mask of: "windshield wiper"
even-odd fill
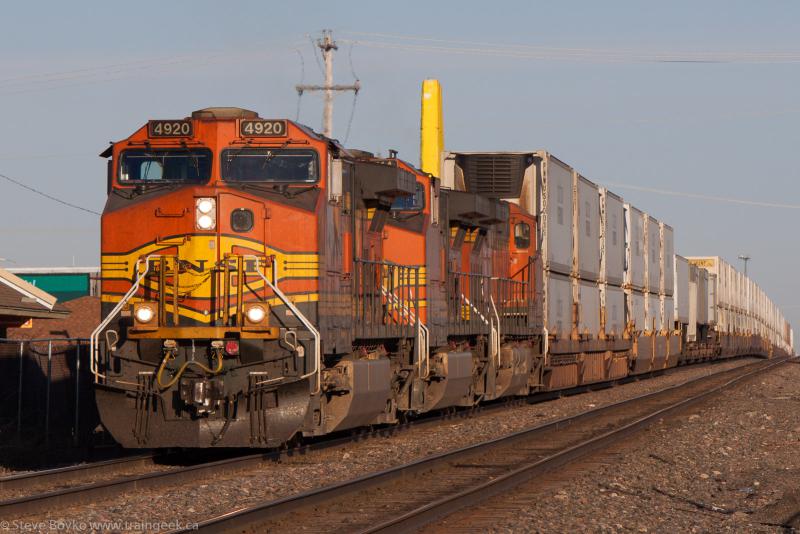
[[[199,164],[199,155],[194,151],[184,144],[179,147],[186,152],[190,157],[194,167],[197,171],[198,177],[200,173]]]
[[[111,192],[127,200],[131,200],[137,196],[165,189],[174,188],[181,185],[180,183],[172,183],[146,184],[140,183],[129,189],[123,189],[113,188]]]
[[[117,195],[126,200],[130,200],[136,196],[133,190],[122,189],[112,188],[112,193]]]
[[[399,211],[393,212],[392,217],[396,220],[400,222],[404,222],[414,218],[424,213],[420,209],[420,211],[411,212],[410,211]]]
[[[304,193],[318,189],[318,185],[313,185],[302,189],[298,188],[286,189],[283,194],[288,198],[294,198]]]
[[[225,151],[226,152],[225,156],[228,163],[230,163],[233,158],[239,156],[244,151],[248,149],[254,149],[256,150],[263,147],[255,147],[247,143],[240,148],[226,148]],[[272,151],[277,150],[283,150],[291,143],[288,140],[277,148],[267,148],[268,154],[265,155],[265,164],[277,155]]]
[[[316,184],[305,188],[299,189],[289,188],[287,184],[275,184],[270,187],[268,187],[247,182],[241,182],[237,183],[233,182],[228,185],[238,185],[243,189],[250,189],[266,193],[280,195],[286,198],[294,198],[304,193],[315,190],[319,188]]]
[[[173,189],[183,184],[180,183],[172,182],[165,182],[163,183],[143,183],[137,184],[135,188],[132,191],[134,196],[155,192],[160,190],[169,189]]]

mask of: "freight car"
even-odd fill
[[[298,435],[315,436],[366,425],[395,423],[405,415],[601,381],[700,360],[744,354],[772,355],[792,350],[776,314],[763,318],[758,332],[742,326],[719,330],[707,316],[716,306],[703,262],[673,259],[672,230],[589,181],[548,153],[445,153],[441,180],[396,157],[383,158],[348,148],[290,120],[265,119],[240,108],[208,108],[179,120],[152,120],[100,154],[108,160],[108,198],[102,217],[102,321],[92,335],[91,360],[96,400],[104,426],[124,447],[273,447]]]

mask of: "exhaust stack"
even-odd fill
[[[432,79],[427,79],[422,82],[421,104],[420,141],[420,166],[422,170],[435,176],[440,177],[441,156],[444,149],[444,133],[441,86],[438,80]]]

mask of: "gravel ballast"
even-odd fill
[[[160,522],[185,525],[245,506],[267,501],[405,463],[433,454],[498,437],[558,418],[565,417],[731,368],[751,363],[753,359],[741,359],[708,365],[680,368],[666,375],[606,389],[535,404],[509,407],[503,410],[487,411],[470,418],[447,420],[410,429],[388,437],[379,437],[353,443],[344,448],[321,450],[275,463],[264,463],[261,468],[199,479],[193,484],[139,492],[67,509],[44,511],[35,517],[19,518],[31,521],[42,520],[59,520],[67,522],[117,521],[115,531],[137,532],[149,529],[136,528],[137,524]]]
[[[506,495],[494,498],[461,518],[452,517],[427,528],[429,532],[788,532],[780,523],[800,509],[800,458],[796,455],[800,436],[800,365],[785,364],[688,410],[685,414],[664,420],[642,432],[625,445],[603,453],[553,479],[542,489],[541,481],[531,482]]]

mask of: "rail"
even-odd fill
[[[419,334],[417,338],[416,347],[417,345],[417,361],[419,378],[423,379],[423,380],[428,378],[430,374],[430,346],[429,329],[420,321],[418,321]],[[423,364],[425,369],[423,372]]]
[[[495,369],[496,373],[500,369],[501,363],[501,327],[500,318],[492,296],[490,296],[490,302],[493,316],[492,320],[490,342],[490,346],[491,352],[490,357],[495,363]]]
[[[274,284],[264,275],[260,268],[260,258],[256,256],[251,256],[247,255],[242,258],[250,258],[255,260],[256,271],[265,283],[281,301],[295,316],[312,335],[314,342],[314,368],[300,377],[302,379],[312,376],[316,377],[314,389],[311,394],[316,395],[321,391],[321,373],[322,367],[321,340],[320,333],[311,322],[277,286],[276,269],[273,266],[273,276],[275,280]]]
[[[217,274],[222,276],[222,281],[219,285],[219,299],[222,305],[215,308],[216,325],[221,321],[223,326],[242,326],[244,322],[245,289],[249,290],[258,300],[263,300],[265,295],[259,295],[258,289],[249,287],[248,280],[251,266],[245,262],[250,259],[259,277],[263,278],[261,270],[261,259],[266,259],[266,256],[232,254],[225,253],[221,265],[217,264]],[[277,286],[277,265],[273,258],[272,264],[273,278]],[[234,313],[230,313],[233,307]]]
[[[203,462],[202,457],[209,450],[199,450],[200,461],[186,463],[186,451],[161,456],[156,453],[127,458],[121,458],[15,476],[0,478],[0,489],[23,489],[46,486],[51,487],[31,494],[0,501],[0,515],[6,517],[21,516],[58,508],[79,505],[101,500],[106,503],[111,498],[125,493],[192,483],[200,478],[207,478],[238,471],[252,471],[267,462],[274,462],[318,451],[344,448],[356,441],[363,441],[367,436],[385,440],[388,432],[392,434],[453,420],[454,414],[450,411],[438,411],[388,428],[382,427],[373,428],[364,433],[349,434],[342,436],[327,436],[323,439],[258,453],[244,454],[233,452],[231,456],[224,454],[222,459]],[[455,415],[466,419],[505,409],[519,401],[508,399],[504,402],[465,409]],[[148,467],[157,463],[163,465],[172,459],[178,464],[174,469],[152,471],[115,478],[105,478],[117,471],[126,471],[138,466]],[[83,483],[83,478],[89,478],[88,483]]]
[[[530,264],[514,274],[522,279],[492,277],[491,282],[491,293],[499,311],[499,319],[506,335],[528,335],[533,324],[534,299],[531,281],[529,276]]]
[[[470,335],[488,333],[489,327],[489,306],[488,302],[490,277],[478,274],[459,272],[448,272],[447,302],[449,331],[457,335]]]
[[[305,523],[323,514],[330,519],[328,530],[343,530],[358,532],[402,532],[416,530],[465,506],[473,505],[516,486],[532,477],[583,458],[587,455],[628,437],[655,421],[686,408],[741,381],[784,363],[786,359],[767,363],[761,362],[694,379],[659,390],[476,444],[426,457],[412,462],[275,500],[234,510],[201,522],[193,528],[200,532],[281,530],[287,528],[302,529]],[[355,507],[359,508],[359,517],[338,511]],[[408,490],[421,484],[427,489],[421,493]],[[382,499],[371,498],[377,489]],[[491,460],[498,457],[507,460],[497,463]],[[386,507],[385,502],[393,502],[395,506]],[[609,430],[609,419],[615,423]]]
[[[148,453],[131,456],[124,456],[87,463],[83,463],[60,467],[46,469],[6,476],[0,478],[0,490],[20,490],[47,485],[56,486],[78,481],[84,476],[95,476],[113,473],[121,468],[126,469],[141,465],[154,465],[157,458],[161,459],[156,452],[148,452]]]
[[[102,379],[107,379],[106,375],[99,372],[99,336],[111,322],[121,311],[128,302],[138,291],[149,270],[151,259],[161,257],[158,255],[148,255],[144,261],[145,267],[143,272],[138,275],[134,283],[131,287],[107,316],[90,335],[90,359],[89,357],[90,368],[96,383],[100,383]],[[140,258],[135,265],[134,272],[138,273],[142,262]]]
[[[409,309],[407,305],[399,303],[397,297],[386,288],[382,286],[381,291],[385,297],[391,300],[393,305],[400,306],[402,310],[416,326],[415,339],[415,351],[416,355],[415,362],[417,365],[419,378],[424,379],[428,378],[430,371],[430,345],[429,330],[414,311]]]
[[[303,374],[300,378],[316,377],[313,394],[320,393],[322,367],[321,362],[322,355],[320,333],[308,319],[277,286],[277,272],[273,261],[273,283],[265,276],[261,269],[261,257],[253,255],[237,255],[236,257],[226,256],[223,262],[223,272],[225,276],[222,298],[223,304],[223,321],[227,327],[231,319],[230,308],[230,299],[233,293],[231,289],[231,275],[236,274],[236,310],[235,315],[237,325],[241,325],[244,303],[244,278],[246,274],[244,260],[250,260],[254,262],[256,273],[273,292],[278,299],[291,310],[306,329],[310,332],[313,339],[313,369]],[[158,286],[159,314],[160,324],[164,324],[166,307],[164,305],[166,298],[166,258],[171,256],[152,254],[137,261],[133,271],[138,274],[133,284],[109,313],[92,332],[89,341],[89,366],[96,384],[107,378],[100,370],[100,335],[139,291],[151,270],[151,263],[158,260],[160,267]],[[178,327],[178,265],[176,260],[173,276],[174,296],[173,323]],[[230,269],[230,259],[236,260],[236,269]]]
[[[409,338],[417,335],[420,304],[420,294],[419,267],[396,264],[392,262],[354,259],[354,314],[353,321],[356,339],[395,338]]]
[[[509,278],[487,276],[482,274],[453,271],[448,273],[448,293],[447,297],[449,330],[457,335],[492,334],[494,322],[504,335],[529,335],[533,324],[534,304],[531,275],[531,261]]]
[[[459,461],[469,466],[469,460],[476,458],[475,452],[506,448],[514,461],[509,464],[510,468],[487,466],[491,475],[460,487],[455,482],[436,497],[381,521],[373,521],[362,533],[410,531],[430,525],[461,510],[469,509],[478,515],[486,511],[477,507],[497,495],[508,493],[529,480],[581,460],[592,454],[627,439],[661,419],[680,412],[742,381],[774,368],[787,360],[762,365],[748,366],[694,380],[578,415],[532,431],[524,431],[458,451],[463,454],[448,457],[450,466]],[[568,438],[562,443],[549,443],[530,456],[523,445],[540,440],[530,439],[538,434],[546,439],[545,431],[550,427],[557,435],[567,425],[571,434],[577,434],[577,443]],[[618,418],[619,422],[610,427],[604,416]],[[426,471],[435,473],[433,465],[428,464]],[[715,379],[723,379],[732,376],[723,383],[715,383]],[[440,479],[447,483],[448,477],[440,475]],[[462,471],[454,469],[456,475],[463,475]],[[633,411],[640,407],[644,408],[639,412]]]

